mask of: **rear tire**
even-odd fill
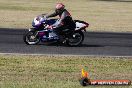
[[[35,37],[35,33],[36,35],[35,31],[30,31],[24,35],[23,38],[24,42],[28,45],[34,45],[39,43],[40,42],[40,38]]]
[[[71,36],[73,37],[68,38],[68,40],[66,42],[67,45],[70,46],[80,46],[82,43],[84,39],[84,35],[82,31],[77,31]]]

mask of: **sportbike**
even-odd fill
[[[87,32],[86,31],[86,28],[90,25],[86,22],[78,20],[74,20],[74,21],[76,25],[75,29],[71,31],[70,29],[65,29],[61,32],[60,36],[62,37],[59,37],[55,32],[54,34],[54,29],[55,28],[51,29],[48,27],[58,21],[58,19],[47,19],[45,18],[41,15],[38,16],[33,19],[32,25],[33,27],[28,29],[30,30],[25,34],[24,34],[23,38],[25,43],[29,45],[33,45],[37,44],[41,41],[42,42],[50,43],[53,42],[53,43],[55,42],[65,44],[69,46],[77,46],[81,45],[84,39],[84,35],[83,31]]]

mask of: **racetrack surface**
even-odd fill
[[[46,45],[41,43],[37,45],[26,45],[23,41],[23,34],[27,32],[28,31],[27,29],[23,30],[25,29],[17,30],[19,29],[14,29],[0,28],[0,53],[13,53],[30,54],[45,54],[62,55],[87,55],[104,56],[132,56],[132,33],[118,33],[100,32],[86,32],[85,34],[85,38],[82,46],[78,47],[69,47],[61,45],[62,46],[58,46],[54,44]]]

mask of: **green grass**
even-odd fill
[[[73,57],[67,56],[22,56],[0,55],[0,87],[3,88],[83,88],[79,83],[78,79],[79,80],[81,76],[81,69],[83,68],[89,72],[91,80],[92,79],[130,79],[132,82],[132,59],[130,58],[120,58],[100,57],[81,57],[71,56]],[[107,86],[107,88],[131,88],[132,86]],[[97,88],[106,88],[106,86],[97,86]],[[87,88],[92,88],[95,86],[91,86]]]
[[[131,27],[132,29],[132,9],[131,11],[132,6],[130,0],[101,0],[59,0],[19,0],[0,0],[0,27],[9,28],[27,28],[31,27],[31,23],[34,17],[40,14],[45,13],[52,13],[54,10],[55,5],[57,2],[61,2],[65,4],[67,9],[70,11],[74,19],[77,19],[85,21],[89,23],[90,25],[88,31],[103,31],[122,32],[132,32]],[[127,2],[128,1],[130,2]]]

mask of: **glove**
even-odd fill
[[[46,14],[42,14],[41,16],[45,19],[47,19],[47,18]]]
[[[46,20],[48,18],[45,16],[42,17]]]

